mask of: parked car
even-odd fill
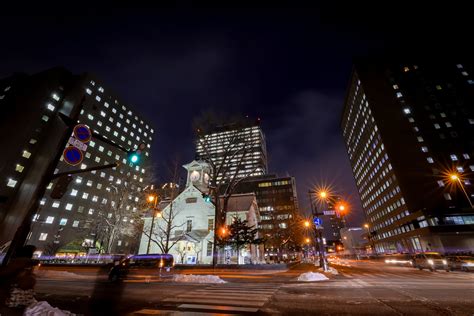
[[[439,253],[435,252],[426,252],[424,253],[420,253],[415,255],[413,261],[413,266],[421,270],[425,269],[429,269],[431,271],[436,271],[437,269],[441,269],[449,272],[450,270],[447,259]]]
[[[470,256],[450,256],[449,258],[448,256],[449,265],[451,270],[459,270],[466,271],[474,270],[474,257]]]
[[[125,279],[159,277],[167,276],[171,274],[171,270],[174,266],[174,260],[172,255],[168,254],[147,254],[145,255],[134,255],[114,263],[113,267],[110,270],[108,277],[110,281],[116,281]]]

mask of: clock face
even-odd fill
[[[193,171],[190,175],[190,180],[194,182],[198,180],[199,180],[200,175],[198,171]]]

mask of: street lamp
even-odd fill
[[[147,199],[149,203],[154,203],[152,207],[153,214],[152,215],[152,220],[150,228],[149,238],[147,246],[147,254],[149,254],[150,249],[151,241],[154,225],[155,217],[161,217],[161,213],[157,208],[158,196],[154,195],[149,195]]]
[[[326,260],[322,234],[322,228],[314,224],[314,228],[316,229],[315,233],[319,250],[319,257],[320,265],[324,271],[328,271],[328,265]],[[321,190],[317,191],[309,190],[308,192],[310,203],[312,215],[317,218],[324,213],[318,213],[313,204],[312,194],[316,194],[316,196],[321,198],[325,203],[328,197],[328,192],[325,190]],[[305,221],[305,226],[308,227],[309,225],[307,226]]]
[[[473,204],[469,196],[466,191],[462,182],[461,177],[459,174],[455,173],[450,173],[449,175],[449,179],[453,182],[455,182],[459,184],[469,203],[471,208],[474,208]]]

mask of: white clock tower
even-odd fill
[[[186,188],[192,184],[196,187],[203,192],[208,192],[209,176],[210,172],[210,168],[209,164],[203,161],[197,161],[195,160],[190,163],[182,166],[188,171],[187,178]]]

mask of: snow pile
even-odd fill
[[[173,281],[175,282],[190,283],[214,283],[218,284],[223,283],[227,283],[219,277],[214,275],[196,275],[188,274],[190,275],[182,274],[178,274],[173,277]]]
[[[328,271],[325,272],[335,275],[338,275],[339,274],[337,269],[336,269],[332,267],[328,267]],[[319,268],[318,271],[324,272],[324,269],[323,268]]]
[[[37,316],[41,315],[56,316],[70,316],[77,315],[68,311],[62,310],[59,309],[51,306],[48,302],[44,301],[40,301],[27,307],[23,315],[26,316]]]
[[[329,280],[324,274],[318,273],[308,272],[300,275],[297,280],[300,281],[310,282],[311,281],[320,281]]]
[[[35,273],[37,277],[44,278],[50,278],[71,279],[82,279],[89,278],[89,276],[81,275],[75,273],[64,271],[44,270],[37,270]]]

